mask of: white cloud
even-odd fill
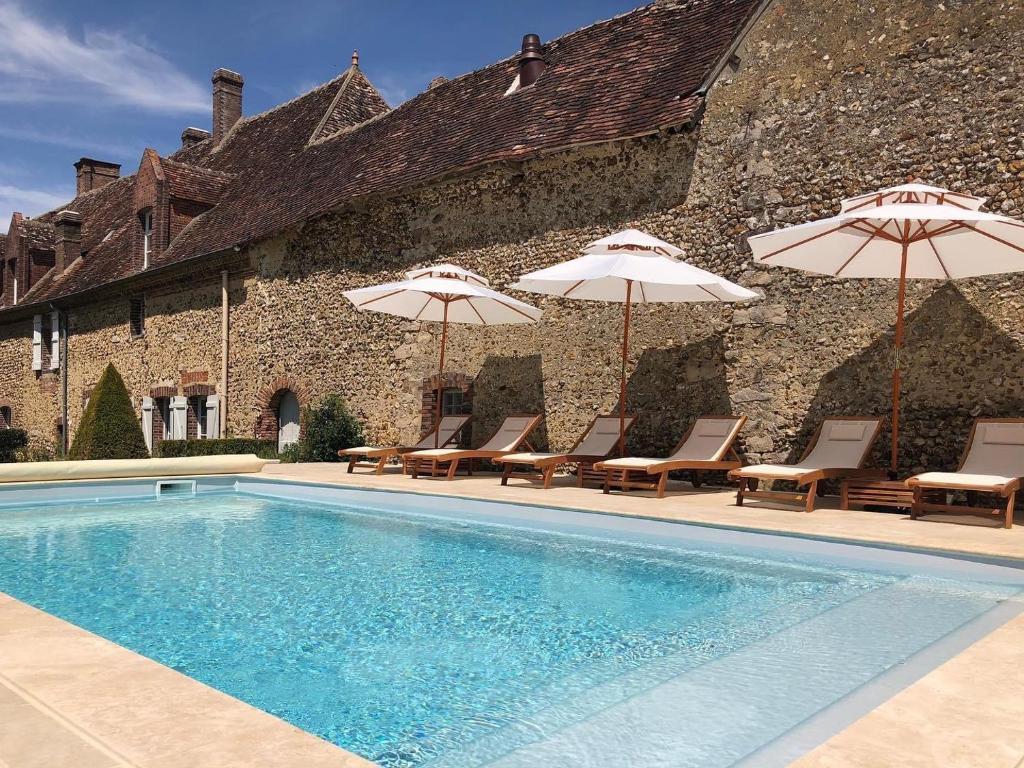
[[[74,195],[74,189],[62,190],[43,190],[24,188],[12,185],[0,183],[0,232],[6,232],[13,212],[17,210],[27,216],[31,217],[52,209],[71,200]]]
[[[209,96],[205,89],[141,40],[134,40],[112,30],[87,29],[80,40],[54,24],[33,18],[10,0],[0,0],[0,102],[50,102],[79,103],[105,97],[110,103],[167,113],[200,113],[209,111]]]

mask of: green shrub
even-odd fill
[[[279,452],[278,457],[282,463],[295,463],[303,461],[302,445],[299,443],[294,443],[286,446]]]
[[[21,463],[46,462],[55,461],[55,456],[53,451],[46,447],[35,446],[29,445],[16,453],[15,461]]]
[[[161,457],[185,457],[236,454],[253,454],[266,459],[273,459],[277,457],[277,443],[273,440],[266,440],[238,438],[221,439],[163,440],[158,447],[158,452]]]
[[[16,461],[18,452],[29,444],[27,434],[24,430],[13,428],[0,429],[0,463],[8,463]]]
[[[289,451],[285,455],[285,461],[294,456],[296,461],[313,462],[339,462],[338,450],[361,445],[363,440],[361,425],[348,410],[342,398],[338,395],[333,395],[326,398],[316,405],[307,408],[303,414],[304,436],[293,453]]]
[[[93,391],[69,452],[69,458],[81,460],[147,458],[149,454],[141,427],[123,380],[112,364],[108,364]]]

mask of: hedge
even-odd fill
[[[122,378],[112,364],[108,364],[91,394],[88,405],[76,432],[69,454],[69,458],[82,460],[147,458],[149,454],[140,423]]]
[[[27,434],[23,429],[10,428],[0,429],[0,463],[9,463],[17,461],[17,454],[19,450],[27,446],[28,442]]]
[[[161,457],[181,457],[204,456],[232,454],[254,454],[265,459],[272,459],[277,457],[277,442],[273,440],[267,440],[240,438],[218,439],[166,440],[159,443],[158,452]]]

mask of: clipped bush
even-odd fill
[[[142,430],[123,380],[112,364],[108,364],[90,397],[88,405],[77,430],[69,454],[69,459],[86,460],[147,458],[149,455]]]
[[[303,416],[304,428],[304,436],[294,454],[295,460],[307,462],[339,462],[338,450],[361,445],[363,440],[362,427],[356,419],[348,410],[342,398],[338,394],[327,397],[319,403],[306,409]],[[287,458],[292,458],[290,452]]]
[[[23,449],[28,445],[28,437],[26,432],[22,429],[10,428],[0,429],[0,463],[10,463],[16,461],[19,453]]]
[[[277,443],[273,440],[267,440],[240,438],[218,439],[165,440],[160,443],[157,451],[161,457],[188,457],[233,454],[253,454],[265,459],[272,459],[277,457]]]

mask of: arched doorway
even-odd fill
[[[277,408],[278,440],[278,450],[280,451],[298,441],[300,436],[300,406],[296,394],[290,390],[285,390],[279,393]]]

